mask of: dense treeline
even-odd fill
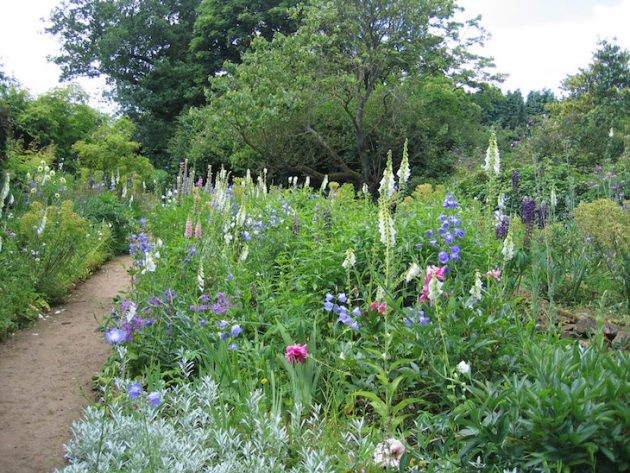
[[[355,0],[320,1],[269,0],[257,2],[205,0],[132,1],[66,0],[52,12],[48,31],[62,39],[62,52],[55,59],[66,77],[105,75],[113,89],[113,96],[136,127],[135,138],[154,165],[171,170],[185,157],[199,170],[211,165],[259,171],[266,167],[275,178],[302,173],[318,180],[326,174],[337,180],[376,187],[389,149],[398,157],[405,139],[409,139],[410,162],[418,179],[440,179],[461,167],[478,169],[490,128],[496,130],[503,153],[518,149],[514,159],[522,164],[543,158],[592,170],[597,165],[616,162],[625,150],[624,133],[628,118],[629,53],[613,43],[601,42],[590,66],[567,78],[563,85],[566,94],[561,100],[548,90],[530,92],[525,98],[519,89],[505,94],[498,88],[502,75],[493,72],[492,60],[470,52],[487,37],[478,17],[462,23],[457,1]]]

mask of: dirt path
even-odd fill
[[[80,419],[82,408],[89,403],[92,376],[104,363],[111,349],[96,330],[104,316],[109,313],[113,296],[129,289],[130,279],[125,268],[132,264],[129,257],[118,257],[110,262],[74,291],[65,305],[53,309],[44,320],[40,320],[31,328],[22,330],[0,346],[0,473],[45,473],[64,465],[63,445],[70,437],[69,427],[72,420]]]

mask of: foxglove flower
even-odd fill
[[[380,182],[379,190],[379,194],[385,201],[389,201],[392,197],[395,191],[395,184],[393,172],[392,158],[391,151],[389,151],[388,154],[386,167],[382,178]]]
[[[497,144],[496,135],[494,132],[492,132],[489,141],[489,146],[487,149],[485,163],[483,167],[486,172],[489,175],[499,176],[500,172],[500,156]]]
[[[189,217],[186,221],[185,226],[184,238],[188,239],[192,238],[193,234],[193,226],[191,218]]]
[[[194,233],[195,239],[201,239],[202,237],[202,227],[200,221],[198,221],[195,227],[195,229]]]
[[[503,243],[502,251],[501,251],[505,261],[509,261],[514,257],[514,253],[515,249],[511,231],[510,233],[509,231]]]
[[[403,155],[400,167],[397,173],[398,178],[399,186],[404,186],[408,181],[410,177],[411,173],[409,165],[408,152],[408,139],[406,139],[404,144],[403,151]]]
[[[354,266],[356,263],[356,257],[354,253],[353,249],[348,249],[345,254],[345,258],[342,264],[342,267],[347,270]]]

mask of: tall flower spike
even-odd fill
[[[409,165],[408,152],[408,139],[406,139],[404,145],[403,151],[403,155],[400,167],[397,173],[399,180],[399,187],[405,186],[408,181],[410,177],[411,173]]]
[[[185,230],[184,234],[185,238],[189,239],[192,238],[193,234],[193,229],[192,218],[188,217],[185,224]]]
[[[500,172],[500,156],[497,144],[496,135],[494,132],[492,132],[489,141],[489,145],[487,149],[485,163],[483,167],[486,172],[490,175],[493,174],[496,176],[498,176]]]
[[[354,253],[354,250],[350,248],[350,249],[346,250],[345,257],[344,262],[343,260],[342,267],[347,270],[352,267],[356,264],[356,257]]]
[[[201,294],[202,292],[203,294],[205,287],[205,276],[202,263],[200,263],[197,276],[197,286]]]
[[[392,156],[391,150],[388,151],[386,167],[382,178],[380,182],[379,191],[379,195],[387,201],[391,199],[394,193],[395,189],[395,184],[393,171]]]

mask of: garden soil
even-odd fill
[[[95,400],[90,379],[102,367],[112,349],[97,330],[103,319],[110,311],[113,297],[130,289],[130,277],[125,269],[132,263],[129,257],[118,257],[106,264],[89,279],[74,290],[65,305],[56,307],[30,328],[22,330],[0,345],[0,473],[47,473],[65,465],[63,444],[70,439],[70,423],[80,419],[84,407]]]

